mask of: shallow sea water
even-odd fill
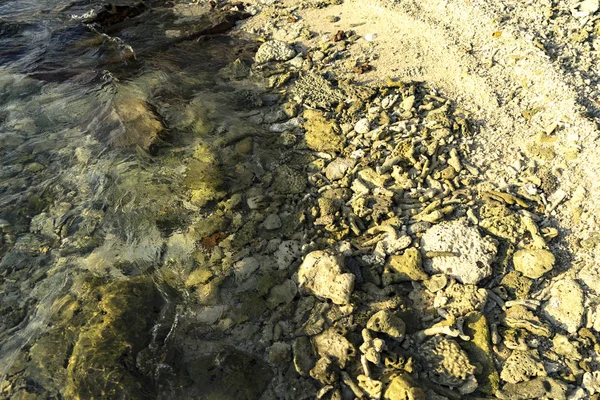
[[[250,356],[253,344],[243,342],[256,333],[258,325],[230,334],[237,322],[261,314],[252,308],[253,297],[244,305],[238,298],[248,298],[218,265],[231,265],[240,255],[221,264],[222,254],[215,245],[226,238],[229,224],[244,225],[243,216],[216,204],[221,200],[233,199],[268,169],[270,152],[277,152],[276,143],[251,122],[258,108],[273,100],[258,88],[231,85],[219,78],[218,71],[238,58],[249,60],[256,45],[220,35],[193,36],[214,22],[203,16],[181,17],[169,2],[146,2],[149,8],[139,11],[135,2],[118,1],[108,18],[92,24],[90,10],[103,11],[99,2],[54,0],[41,1],[12,0],[0,2],[0,223],[2,234],[0,256],[0,398],[172,398],[175,394],[184,398],[257,398],[271,378],[265,363]],[[264,140],[263,153],[250,157],[238,139],[254,136],[254,144]],[[231,253],[242,253],[250,238],[231,243]],[[219,301],[218,288],[233,294],[228,305]],[[217,329],[205,327],[228,313]],[[232,350],[236,340],[249,351]],[[233,303],[244,312],[231,312]],[[129,18],[116,17],[130,12]]]

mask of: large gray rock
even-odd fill
[[[296,55],[296,51],[288,44],[284,42],[276,40],[271,40],[273,41],[268,41],[262,44],[255,55],[255,61],[258,63],[264,63],[272,61],[286,61],[292,59]]]
[[[348,304],[354,287],[355,277],[352,273],[343,273],[344,265],[344,257],[340,254],[336,254],[326,251],[314,251],[306,256],[298,271],[298,281],[300,288],[307,292],[322,298],[327,298],[340,305]]]
[[[434,254],[434,256],[425,258],[424,265],[426,271],[432,273],[442,273],[452,277],[465,284],[476,284],[481,280],[491,275],[492,269],[491,265],[496,256],[497,247],[490,238],[481,236],[477,228],[469,226],[462,219],[449,222],[443,222],[430,228],[423,236],[421,240],[422,249],[425,253]]]

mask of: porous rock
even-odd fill
[[[452,276],[462,283],[474,284],[491,275],[492,269],[491,264],[494,260],[497,252],[497,248],[493,241],[486,237],[482,237],[475,227],[468,226],[464,220],[457,220],[449,222],[443,222],[430,228],[423,236],[421,240],[422,250],[426,252],[441,252],[449,254],[425,259],[424,264],[426,272],[441,273]]]
[[[255,61],[258,63],[264,63],[272,61],[286,61],[292,58],[296,55],[296,51],[288,44],[284,42],[277,40],[272,40],[264,43],[260,46],[255,56]]]
[[[355,278],[354,274],[342,272],[344,268],[344,257],[328,251],[314,251],[306,256],[298,271],[298,281],[300,288],[319,297],[330,299],[336,304],[342,305],[348,304],[354,287]]]
[[[420,349],[420,353],[427,373],[431,381],[445,386],[460,387],[468,383],[468,381],[474,379],[475,367],[471,364],[467,355],[460,347],[456,341],[440,336],[436,336],[423,344]]]
[[[422,256],[418,249],[412,247],[407,249],[406,249],[402,255],[391,255],[387,264],[388,269],[396,273],[396,281],[420,281],[427,280],[429,276],[424,271],[422,267]]]
[[[406,325],[402,319],[389,310],[381,310],[374,314],[367,322],[367,328],[372,331],[384,333],[393,338],[399,341],[402,341],[406,330]]]
[[[566,384],[556,379],[545,377],[541,377],[539,378],[535,378],[528,381],[522,382],[516,384],[508,383],[503,386],[496,394],[497,398],[508,400],[518,400],[541,399],[565,400],[568,387]]]
[[[517,383],[529,380],[534,377],[542,377],[547,375],[543,365],[540,360],[536,351],[528,351],[514,350],[505,362],[500,376],[502,380],[511,383]]]

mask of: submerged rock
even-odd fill
[[[344,257],[327,251],[315,251],[306,256],[298,271],[298,282],[301,289],[320,297],[330,299],[336,304],[348,304],[354,287],[355,278],[354,274],[342,272],[344,268]]]
[[[462,219],[449,222],[443,222],[430,228],[421,239],[422,251],[435,254],[432,258],[426,258],[424,262],[425,268],[428,272],[441,273],[454,277],[461,283],[476,284],[481,280],[491,275],[492,269],[491,264],[495,259],[497,248],[491,239],[481,236],[476,227],[469,226]]]

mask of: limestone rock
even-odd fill
[[[296,51],[288,44],[284,42],[277,40],[272,40],[264,43],[260,46],[255,56],[255,61],[258,63],[264,63],[272,61],[286,61],[292,59],[296,55]]]
[[[540,277],[553,268],[555,261],[555,257],[550,251],[543,249],[524,249],[516,252],[513,257],[513,262],[516,270],[522,273],[526,277],[534,279],[540,278]]]
[[[547,375],[544,367],[539,358],[536,351],[527,351],[513,350],[512,354],[506,359],[500,376],[502,380],[513,384],[529,380],[534,377],[543,377]]]
[[[368,377],[364,375],[357,375],[358,386],[372,399],[380,399],[382,391],[383,385],[381,381],[375,380]]]
[[[366,118],[362,118],[364,119],[361,119],[355,124],[354,129],[358,134],[364,134],[370,131],[370,123]]]
[[[356,160],[348,158],[336,158],[327,166],[325,170],[325,174],[328,179],[333,181],[341,179],[345,176],[346,172],[354,167],[356,163]]]
[[[492,395],[499,389],[499,375],[495,367],[494,360],[492,356],[493,352],[490,332],[486,318],[481,312],[471,312],[466,316],[463,328],[465,334],[471,337],[471,341],[462,343],[462,347],[467,353],[474,366],[478,368],[475,375],[479,384],[478,390],[488,395]]]
[[[591,394],[600,393],[600,371],[595,371],[591,372],[587,372],[583,375],[583,379],[582,386]]]
[[[442,336],[436,336],[423,344],[420,349],[420,353],[424,364],[424,368],[428,375],[430,380],[441,385],[455,387],[461,387],[474,380],[475,367],[471,364],[467,355],[454,340],[446,338]]]
[[[273,287],[270,292],[269,296],[267,300],[267,306],[272,309],[273,309],[282,304],[289,304],[297,294],[297,286],[292,280],[288,279],[281,284]]]
[[[306,120],[304,127],[306,132],[305,137],[306,143],[309,148],[315,151],[324,152],[339,152],[343,149],[346,139],[336,122],[332,120],[328,120],[322,112],[317,110],[306,110],[303,115]]]
[[[348,304],[354,287],[355,277],[353,274],[342,272],[344,265],[344,260],[343,256],[333,254],[327,251],[314,251],[306,256],[298,271],[298,282],[300,287],[306,291],[320,297],[330,299],[336,304]]]
[[[403,373],[394,377],[389,384],[384,394],[384,400],[426,400],[426,393],[420,388],[408,374]]]
[[[550,293],[550,299],[544,305],[542,310],[544,315],[549,321],[570,333],[575,333],[581,326],[584,314],[584,295],[582,289],[576,281],[569,277],[554,284]]]
[[[482,237],[476,228],[469,226],[462,219],[449,222],[443,222],[430,228],[423,236],[421,240],[422,250],[426,252],[444,252],[452,255],[437,256],[425,260],[424,264],[426,272],[441,273],[452,276],[462,283],[474,284],[491,275],[492,269],[491,264],[494,260],[498,249],[491,239]]]
[[[384,333],[393,338],[399,341],[403,340],[406,329],[406,325],[402,319],[389,310],[381,310],[373,315],[367,322],[367,328],[372,331]]]
[[[291,353],[291,347],[288,343],[282,342],[275,342],[269,349],[269,361],[271,365],[281,365],[285,364],[290,361]]]
[[[345,368],[348,362],[353,359],[356,353],[355,347],[340,333],[334,328],[329,328],[329,329],[313,337],[312,340],[314,346],[319,356],[329,358],[336,361],[340,368]]]
[[[514,384],[508,383],[500,390],[496,394],[497,398],[508,400],[550,399],[557,400],[566,400],[566,394],[568,387],[566,384],[553,378],[544,377],[542,378],[535,378],[531,380]]]
[[[463,285],[455,281],[451,281],[451,283],[443,290],[437,292],[434,302],[434,307],[438,309],[442,309],[446,312],[454,316],[463,316],[473,311],[482,311],[488,298],[488,294],[486,290],[473,285]]]
[[[420,281],[427,280],[429,277],[424,271],[422,267],[422,256],[418,249],[412,247],[405,250],[403,255],[391,255],[386,266],[387,267],[396,273],[395,280],[398,281]]]

